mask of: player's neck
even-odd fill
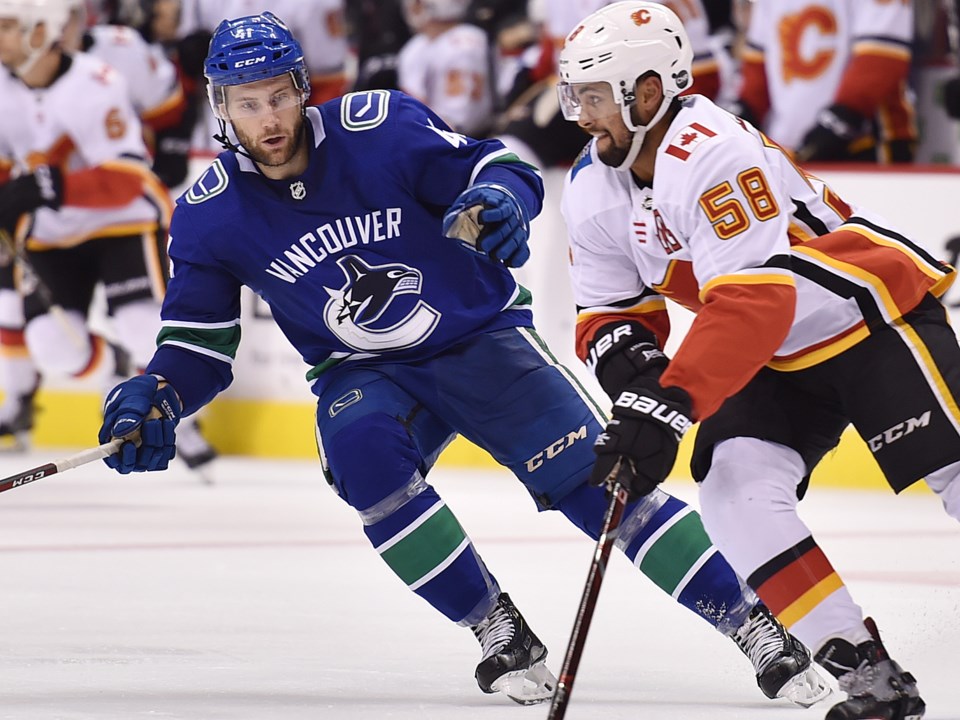
[[[28,70],[18,75],[24,84],[31,88],[45,88],[52,84],[59,75],[63,54],[58,50],[49,50],[36,60]]]
[[[678,111],[676,108],[671,108],[655,125],[648,130],[644,138],[642,147],[635,161],[631,166],[631,171],[639,179],[648,185],[653,182],[657,151]]]
[[[458,21],[443,21],[431,20],[424,24],[419,33],[431,39],[435,38],[441,35],[460,24]]]

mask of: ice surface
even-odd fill
[[[447,622],[401,584],[368,546],[355,513],[328,489],[315,463],[222,458],[213,488],[202,484],[181,467],[159,474],[119,477],[98,462],[0,494],[0,720],[183,718],[202,720],[374,720],[545,719],[547,706],[519,707],[501,697],[480,694],[472,675],[480,650],[470,632]],[[802,513],[861,604],[877,619],[889,650],[919,681],[931,720],[960,719],[960,530],[931,495],[832,491],[813,487]],[[702,720],[823,718],[828,704],[805,710],[761,697],[748,662],[732,644],[666,597],[616,552],[609,568],[567,716],[568,720]],[[594,545],[556,514],[538,514],[522,488],[506,473],[440,467],[430,477],[458,516],[492,570],[551,651],[551,667],[559,670]],[[0,475],[6,476],[53,459],[62,453],[0,456]],[[694,486],[678,482],[667,489],[695,503]]]

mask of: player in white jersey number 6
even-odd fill
[[[307,375],[317,399],[317,438],[324,474],[338,495],[358,512],[367,539],[401,580],[447,618],[473,630],[483,651],[475,676],[483,692],[502,691],[522,704],[550,698],[555,682],[544,664],[546,650],[497,582],[451,511],[426,479],[437,457],[458,432],[486,449],[523,482],[540,509],[558,509],[589,536],[597,538],[607,504],[603,490],[586,483],[594,460],[591,441],[601,430],[604,417],[542,343],[533,329],[529,296],[508,270],[528,259],[529,222],[540,210],[543,190],[538,172],[492,140],[476,140],[453,132],[427,107],[402,93],[379,90],[351,94],[316,107],[305,107],[309,86],[300,45],[281,21],[266,13],[222,22],[213,36],[205,67],[211,104],[220,122],[224,151],[177,204],[171,226],[171,279],[162,312],[164,326],[146,374],[119,385],[108,399],[100,438],[142,436],[139,447],[130,441],[107,463],[121,472],[164,469],[173,450],[176,422],[204,405],[232,381],[231,366],[240,338],[240,288],[247,284],[265,300],[288,339],[314,368]],[[739,645],[753,663],[763,692],[811,703],[823,692],[807,651],[783,630],[711,545],[696,512],[659,490],[628,505],[620,539],[622,549],[653,581]]]
[[[820,180],[806,173],[760,131],[701,96],[676,97],[691,84],[686,31],[674,13],[653,2],[618,2],[587,17],[569,34],[559,62],[563,111],[594,137],[568,174],[562,205],[570,236],[579,355],[590,363],[614,400],[613,419],[597,443],[597,483],[620,456],[635,462],[637,498],[655,490],[670,468],[686,425],[677,416],[701,421],[692,458],[705,527],[731,564],[794,634],[809,646],[849,697],[829,711],[828,720],[920,718],[925,710],[914,678],[888,657],[872,620],[864,616],[796,511],[813,468],[851,422],[869,446],[892,488],[898,492],[924,477],[954,519],[960,517],[960,346],[938,299],[954,279],[954,269],[868,211],[851,207]],[[671,298],[697,315],[670,362],[660,353],[670,329],[664,299]]]

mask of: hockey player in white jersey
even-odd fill
[[[739,105],[744,117],[765,131],[773,140],[796,153],[797,161],[829,161],[910,162],[915,154],[917,138],[911,90],[908,86],[914,25],[913,0],[756,0],[751,4],[749,25],[742,55],[742,82]]]
[[[404,18],[414,34],[402,48],[397,59],[398,82],[400,89],[427,104],[455,130],[477,137],[483,136],[490,127],[494,102],[495,84],[490,72],[492,67],[486,32],[477,26],[464,21],[470,0],[403,0]]]
[[[792,163],[788,155],[755,128],[701,96],[676,97],[690,86],[690,55],[684,27],[673,13],[654,3],[632,0],[612,5],[582,20],[570,34],[560,58],[560,96],[565,114],[594,137],[568,175],[562,203],[570,238],[571,276],[578,309],[578,351],[614,400],[613,419],[597,442],[593,482],[600,483],[618,457],[634,463],[638,478],[631,490],[638,497],[655,489],[671,469],[682,434],[699,419],[692,464],[707,532],[738,572],[838,681],[849,698],[830,709],[828,720],[917,719],[925,712],[914,678],[887,655],[873,621],[864,616],[796,510],[814,468],[851,422],[868,445],[896,493],[923,478],[955,519],[960,517],[960,348],[939,299],[955,278],[954,269],[865,209],[852,207],[827,186]],[[670,329],[664,299],[671,299],[697,315],[672,360],[661,352]]]
[[[271,13],[224,21],[214,34],[205,66],[210,99],[222,127],[218,137],[227,149],[178,201],[170,231],[171,280],[163,307],[163,328],[148,373],[119,385],[109,396],[99,439],[128,439],[106,463],[121,473],[164,469],[176,448],[176,425],[229,385],[240,334],[240,289],[246,284],[268,303],[279,326],[311,368],[306,377],[318,401],[316,429],[322,473],[339,496],[357,511],[367,538],[395,575],[443,616],[472,630],[483,652],[474,676],[483,692],[503,692],[522,704],[549,699],[556,681],[545,667],[546,650],[483,561],[463,528],[427,478],[438,456],[458,432],[483,447],[522,482],[540,510],[556,510],[596,540],[608,502],[602,489],[586,483],[595,459],[591,443],[605,419],[567,370],[556,362],[533,328],[529,294],[509,272],[529,259],[529,222],[540,210],[543,191],[538,172],[494,140],[477,140],[454,132],[430,109],[404,93],[381,90],[353,93],[315,107],[304,106],[310,87],[302,49],[289,29]],[[658,490],[627,505],[619,543],[626,556],[668,595],[734,641],[751,662],[763,693],[808,705],[824,694],[806,649],[784,630],[711,545],[695,512],[680,500]]]
[[[85,15],[82,0],[38,0],[26,3],[12,3],[10,12],[32,13],[52,31],[66,12],[67,18],[46,62],[61,56],[65,63],[95,64],[84,75],[96,77],[95,82],[78,80],[79,73],[43,74],[23,69],[28,78],[11,79],[6,101],[22,114],[44,93],[46,83],[54,87],[31,137],[24,124],[7,123],[4,127],[7,142],[32,153],[19,161],[19,173],[49,154],[43,143],[69,143],[70,147],[53,149],[63,157],[50,158],[73,170],[78,186],[103,184],[100,195],[83,199],[85,211],[64,206],[59,216],[87,218],[88,225],[80,235],[64,240],[68,225],[49,232],[48,239],[31,238],[27,244],[30,267],[27,281],[20,282],[28,309],[25,316],[9,264],[0,274],[0,320],[3,324],[3,386],[7,396],[0,412],[0,436],[14,436],[18,447],[26,445],[33,422],[33,403],[41,372],[81,376],[100,371],[102,355],[113,365],[113,374],[124,378],[144,368],[143,347],[159,329],[159,302],[165,281],[162,258],[145,261],[154,281],[134,280],[141,288],[127,300],[109,285],[108,306],[119,338],[104,351],[102,339],[95,336],[88,364],[76,359],[62,371],[34,356],[57,352],[39,347],[57,340],[34,329],[34,347],[27,353],[24,323],[40,313],[34,327],[42,327],[53,315],[79,355],[87,343],[85,331],[71,327],[60,307],[86,315],[87,293],[99,279],[111,276],[108,271],[68,260],[81,249],[66,249],[64,267],[43,270],[46,260],[60,253],[45,254],[50,246],[103,247],[108,252],[104,237],[111,237],[109,251],[117,253],[115,265],[123,283],[127,272],[140,272],[133,266],[120,270],[126,262],[120,246],[144,247],[148,257],[164,258],[163,247],[170,205],[165,189],[157,185],[158,157],[154,157],[154,174],[145,175],[146,195],[138,201],[125,200],[126,193],[115,200],[116,185],[124,180],[74,157],[103,157],[101,168],[110,167],[110,155],[133,157],[143,154],[142,146],[126,136],[140,132],[140,123],[125,124],[120,109],[131,104],[136,116],[151,126],[158,144],[169,138],[166,132],[179,121],[185,105],[175,67],[130,28],[100,25],[92,29],[94,55],[78,55]],[[204,467],[217,455],[193,423],[185,427],[181,458],[193,469]],[[90,103],[90,113],[104,115],[100,128],[73,108],[72,104]],[[140,228],[156,238],[145,244],[141,235],[123,241],[124,230]],[[14,198],[9,211],[21,214],[35,209]],[[41,286],[32,293],[29,288],[34,265]],[[152,323],[141,316],[144,308],[153,309]],[[174,172],[185,173],[185,148],[182,171],[173,171],[173,163],[160,164]],[[41,212],[35,227],[44,233]],[[0,194],[13,193],[16,185],[0,190]],[[134,337],[122,337],[135,325]],[[48,307],[52,301],[57,307],[52,316]],[[7,157],[17,162],[17,150]],[[62,293],[73,295],[68,302]]]

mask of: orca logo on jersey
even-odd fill
[[[439,312],[418,298],[406,312],[397,298],[406,295],[420,295],[422,275],[418,269],[399,263],[371,266],[357,256],[349,255],[336,260],[347,279],[340,289],[325,288],[330,297],[324,308],[323,317],[328,328],[344,344],[356,350],[368,352],[381,352],[404,349],[420,344],[434,331],[441,317]]]

